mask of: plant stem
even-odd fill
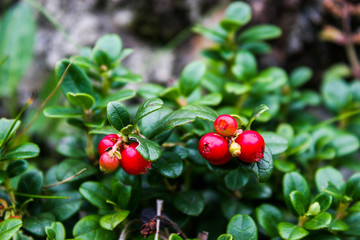
[[[312,130],[314,130],[320,127],[325,126],[332,123],[338,121],[342,121],[340,120],[345,119],[355,115],[360,114],[360,109],[356,110],[347,112],[344,112],[338,116],[335,117],[322,122],[318,124],[313,126],[311,129]]]
[[[337,213],[336,218],[340,220],[344,218],[347,214],[347,212],[346,212],[350,204],[349,202],[340,202],[340,203],[337,209]]]
[[[303,227],[304,223],[308,220],[308,217],[306,216],[300,216],[299,219],[298,225],[299,227]]]
[[[241,110],[244,104],[248,97],[248,95],[249,94],[245,93],[241,95],[238,100],[236,104],[236,108],[237,110]]]

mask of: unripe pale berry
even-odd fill
[[[236,121],[232,116],[225,114],[217,117],[214,123],[214,127],[217,133],[221,135],[226,137],[231,136],[234,134],[237,129],[238,126]]]
[[[137,141],[129,144],[129,146],[124,149],[121,153],[122,158],[120,162],[120,164],[124,171],[129,174],[134,175],[138,175],[146,173],[148,168],[150,169],[151,167],[151,162],[144,159],[141,155],[136,149],[138,145]]]
[[[119,136],[116,134],[110,134],[101,139],[98,145],[98,152],[100,156],[108,149],[114,146],[119,139]]]
[[[238,159],[242,160],[242,161],[250,163],[260,161],[263,157],[264,156],[265,144],[263,137],[258,133],[256,131],[250,130],[246,130],[238,136],[235,140],[235,142],[239,144],[241,147],[241,152],[239,156],[238,155]]]
[[[199,151],[202,157],[207,160],[211,163],[217,165],[221,165],[227,163],[232,157],[228,149],[228,145],[226,140],[221,136],[219,134],[213,133],[207,133],[200,139],[199,144]]]
[[[120,162],[116,155],[108,152],[104,152],[101,156],[99,162],[99,164],[100,170],[107,173],[115,171],[119,166]]]

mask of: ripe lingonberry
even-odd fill
[[[115,171],[119,166],[120,162],[118,158],[115,154],[108,152],[104,152],[101,156],[99,162],[99,166],[101,171],[106,172],[106,173]]]
[[[119,139],[119,136],[116,134],[110,134],[101,139],[98,145],[98,152],[101,157],[103,153],[106,152],[107,149],[113,147]]]
[[[121,153],[122,158],[120,162],[120,164],[124,171],[132,175],[137,175],[141,174],[146,173],[147,169],[151,167],[151,162],[144,159],[141,155],[136,149],[138,145],[137,141],[132,143],[130,143],[128,147],[125,147],[125,148]]]
[[[200,139],[198,147],[199,147],[199,151],[202,157],[209,161],[211,163],[217,165],[221,165],[227,163],[232,157],[228,149],[228,145],[226,140],[221,136],[219,134],[213,133],[207,133]]]
[[[251,130],[246,130],[238,136],[235,140],[235,142],[239,144],[241,147],[241,152],[239,156],[238,155],[238,159],[242,160],[242,161],[250,163],[260,161],[260,159],[262,159],[264,155],[265,143],[263,138],[260,134],[255,131]]]
[[[234,134],[237,129],[238,126],[236,121],[232,116],[225,114],[217,117],[214,123],[214,127],[217,133],[218,133],[221,135],[226,137],[231,136]]]

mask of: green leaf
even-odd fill
[[[303,193],[299,191],[295,190],[290,193],[290,200],[292,204],[292,205],[298,214],[298,216],[304,216],[305,214],[306,208],[307,210],[307,206],[306,204],[307,202]]]
[[[124,183],[120,181],[115,178],[114,177],[111,186],[111,190],[112,198],[119,207],[121,209],[125,209],[127,206],[131,197],[132,191],[132,186]]]
[[[219,27],[211,28],[207,28],[200,25],[196,25],[196,26],[192,28],[193,31],[202,35],[206,38],[215,42],[220,43],[220,44],[225,42],[226,40],[227,34],[223,29]]]
[[[225,176],[225,183],[227,187],[231,190],[236,190],[241,188],[246,185],[249,179],[249,173],[244,171],[243,169],[239,167],[231,171],[227,174]]]
[[[349,226],[345,223],[342,221],[338,219],[332,219],[331,223],[329,227],[330,230],[333,231],[347,231],[349,228]]]
[[[62,181],[76,174],[81,170],[85,168],[86,168],[86,170],[68,182],[75,181],[86,178],[93,175],[97,172],[96,168],[85,162],[80,160],[74,159],[66,159],[61,162],[56,169],[56,178],[58,181]]]
[[[111,63],[116,61],[120,59],[122,47],[122,41],[120,37],[118,35],[114,34],[107,34],[98,39],[97,41],[94,48],[93,49],[93,55],[95,55],[100,51],[104,52],[108,56]],[[98,62],[96,62],[100,65],[102,64]]]
[[[309,230],[317,230],[326,228],[330,225],[332,217],[331,214],[330,214],[326,212],[323,212],[313,218],[305,222],[304,227],[305,228]]]
[[[111,200],[111,194],[110,190],[103,185],[97,182],[85,182],[80,186],[79,190],[82,196],[92,204],[97,207],[100,208],[104,208],[107,204],[107,200]]]
[[[0,223],[0,239],[3,240],[9,240],[19,231],[22,226],[22,222],[20,219],[10,218]]]
[[[86,150],[86,143],[84,139],[78,138],[72,136],[69,136],[62,138],[59,144],[57,145],[56,150],[59,153],[65,156],[70,157],[79,158],[83,158],[87,157]]]
[[[322,189],[321,191],[322,191],[332,196],[333,196],[339,200],[344,201],[348,201],[348,200],[344,194],[343,191],[343,189],[339,190],[333,183],[329,181],[327,187]]]
[[[238,214],[231,218],[230,222],[228,224],[227,229],[227,233],[232,235],[234,240],[256,240],[258,239],[258,235],[256,226],[254,221],[250,216],[246,215],[242,215]]]
[[[360,212],[360,201],[357,202],[351,206],[348,210],[350,211],[348,212]]]
[[[109,102],[107,106],[107,113],[108,119],[112,126],[116,129],[120,131],[123,128],[127,126],[130,122],[130,117],[129,113],[124,105],[119,102]]]
[[[355,201],[356,201],[360,199],[360,173],[356,173],[350,177],[346,183],[345,188],[345,194],[350,197]]]
[[[224,234],[220,235],[217,239],[218,240],[233,240],[233,238],[231,234]]]
[[[46,231],[47,237],[48,240],[65,240],[66,235],[65,228],[61,222],[53,222],[50,227],[46,227]]]
[[[273,171],[273,162],[272,155],[268,147],[266,145],[265,148],[264,156],[260,161],[253,163],[248,164],[248,163],[241,162],[240,166],[245,170],[253,172],[256,176],[258,178],[259,182],[263,182],[267,181],[270,177]]]
[[[282,153],[286,151],[288,147],[288,142],[286,139],[279,135],[275,133],[271,132],[261,132],[261,136],[263,137],[265,142],[270,149],[272,154],[275,155]]]
[[[193,190],[189,190],[191,191],[179,192],[175,197],[174,204],[176,209],[183,213],[184,213],[191,216],[196,216],[200,215],[204,208],[205,204],[203,196],[198,192]]]
[[[8,180],[8,176],[9,177],[7,172],[2,170],[0,170],[0,183],[3,183],[7,178]]]
[[[84,240],[115,240],[116,236],[115,235],[115,231],[109,231],[102,228],[99,224],[100,216],[96,215],[90,215],[83,218],[76,223],[73,229],[73,233],[74,237]]]
[[[136,149],[146,160],[151,161],[155,161],[161,157],[162,152],[159,144],[154,141],[146,139],[134,134],[130,134],[129,137],[129,138],[138,142],[139,144],[136,148]]]
[[[166,177],[172,178],[176,178],[180,176],[183,171],[183,165],[184,165],[182,160],[176,153],[172,152],[164,152],[158,161],[157,161],[151,166],[161,174]]]
[[[354,212],[356,213],[352,213],[345,217],[343,221],[345,221],[343,222],[349,226],[349,229],[343,233],[346,235],[357,237],[360,237],[360,212]]]
[[[40,171],[34,169],[32,170],[25,172],[27,173],[22,174],[18,184],[17,191],[21,193],[30,194],[40,194],[43,184],[43,173]]]
[[[249,130],[253,121],[257,118],[263,113],[268,110],[269,110],[269,107],[263,104],[260,105],[254,109],[249,119],[250,119],[246,127],[246,130]]]
[[[13,240],[34,240],[33,238],[26,235],[22,233],[21,229],[20,232],[19,230],[13,238]]]
[[[316,185],[319,192],[324,188],[328,186],[328,182],[330,182],[336,186],[339,189],[343,186],[344,182],[343,176],[342,175],[339,171],[334,168],[330,166],[326,166],[328,167],[324,167],[320,168],[316,171],[315,178]]]
[[[251,12],[251,8],[247,3],[243,2],[233,2],[227,7],[225,11],[225,15],[224,19],[220,22],[221,27],[222,27],[228,31],[234,31],[236,30],[250,21],[252,15]]]
[[[163,102],[161,99],[157,98],[150,98],[141,105],[138,109],[135,116],[134,124],[135,124],[144,117],[149,114],[163,107]]]
[[[170,235],[169,240],[183,240],[183,238],[182,238],[178,235],[173,233],[173,234]]]
[[[201,80],[203,77],[206,70],[206,67],[204,63],[200,61],[194,61],[187,65],[182,72],[180,77],[179,84],[180,89],[182,93],[186,96],[190,95],[199,85]]]
[[[336,156],[339,157],[347,155],[357,151],[359,149],[360,145],[358,138],[355,135],[347,133],[339,133],[335,136],[337,137],[333,139],[330,144],[335,148],[336,152]]]
[[[157,124],[149,136],[149,138],[153,138],[161,133],[174,128],[193,122],[196,120],[196,116],[192,111],[185,109],[182,109],[171,112],[162,118]]]
[[[277,159],[276,159],[274,163],[275,168],[282,172],[286,173],[289,172],[293,171],[297,168],[294,162],[289,162]]]
[[[84,93],[74,93],[68,92],[67,94],[67,98],[69,101],[71,103],[76,106],[80,107],[83,109],[89,109],[94,105],[95,101],[94,97],[91,96],[91,95]]]
[[[68,118],[81,117],[85,114],[84,113],[81,109],[69,107],[59,106],[52,106],[50,107],[46,107],[43,111],[43,112],[46,117],[53,118]]]
[[[321,89],[322,95],[323,98],[326,106],[331,110],[335,112],[339,112],[347,107],[351,100],[351,90],[349,86],[344,80],[335,78],[331,78],[324,82]]]
[[[253,210],[251,206],[250,205],[243,202],[241,202],[235,199],[227,198],[228,199],[224,199],[221,203],[221,208],[223,213],[226,218],[226,219],[230,220],[233,216],[239,214],[243,214],[247,215],[252,213]]]
[[[23,223],[23,228],[32,234],[39,237],[43,237],[47,235],[45,229],[50,226],[54,221],[55,223],[55,218],[53,214],[49,213],[41,213],[34,216],[32,216],[24,218]]]
[[[112,94],[108,95],[105,96],[101,101],[96,104],[96,108],[104,108],[111,102],[116,101],[114,102],[119,102],[127,100],[132,98],[135,97],[136,94],[134,90],[128,89],[122,89]]]
[[[271,67],[266,69],[256,76],[254,86],[253,84],[252,92],[259,94],[261,93],[266,94],[264,93],[275,91],[279,89],[284,85],[287,83],[288,79],[287,73],[282,69],[278,67]]]
[[[329,195],[325,193],[320,193],[313,199],[312,203],[318,202],[318,203],[320,207],[320,211],[322,212],[327,210],[331,205],[332,201],[332,197]]]
[[[126,219],[130,212],[126,210],[122,210],[122,211],[112,214],[109,214],[101,217],[99,223],[101,227],[107,230],[114,230],[122,221]]]
[[[37,157],[39,155],[40,151],[39,147],[36,144],[32,143],[26,143],[24,144],[12,149],[6,153],[3,157],[0,158],[1,159],[0,161],[12,160],[25,159]]]
[[[0,48],[0,57],[8,56],[7,60],[0,66],[0,87],[1,91],[0,96],[5,96],[9,97],[13,95],[18,87],[20,81],[27,70],[33,58],[34,47],[36,31],[36,17],[32,8],[26,2],[18,2],[6,11],[3,11],[3,13],[0,24]]]
[[[263,204],[257,208],[256,211],[256,217],[259,223],[259,224],[265,231],[269,237],[274,237],[278,236],[278,232],[277,227],[280,222],[284,220],[284,218],[281,213],[279,209],[272,205],[268,204]]]
[[[310,233],[303,228],[290,223],[283,222],[278,225],[278,230],[280,235],[283,239],[292,240],[302,239],[308,235]]]
[[[27,170],[28,166],[27,162],[24,160],[14,160],[16,161],[11,161],[8,166],[6,170],[10,178],[15,177],[21,174]]]
[[[189,104],[182,108],[188,110],[189,110],[195,114],[197,118],[198,118],[213,122],[215,121],[218,115],[213,109],[203,105],[193,104]]]
[[[11,128],[13,124],[15,120],[3,118],[1,118],[0,121],[0,146],[8,139],[11,138],[16,131],[19,127],[21,123],[22,122],[18,120],[14,125],[12,129]],[[9,134],[10,128],[11,130],[11,132]],[[7,135],[7,139],[5,139],[5,138]]]
[[[49,212],[53,213],[56,217],[56,219],[60,221],[64,221],[68,219],[77,213],[80,209],[82,205],[83,201],[82,197],[78,191],[72,190],[74,191],[69,191],[57,192],[58,195],[70,197],[67,199],[48,199],[44,205],[44,209]]]
[[[280,36],[282,32],[280,28],[276,26],[264,24],[265,25],[258,25],[250,28],[242,32],[239,36],[237,40],[241,42],[258,41],[267,40],[277,38]]]
[[[159,97],[160,95],[165,89],[164,87],[158,84],[150,83],[146,83],[148,84],[144,84],[138,89],[137,94],[143,98],[143,99],[147,99],[155,97]]]
[[[103,126],[105,127],[100,127],[92,130],[88,132],[90,133],[88,134],[102,134],[106,135],[113,134],[117,134],[120,132],[116,130],[111,126]]]
[[[259,41],[255,41],[253,42],[245,42],[240,45],[240,49],[249,51],[253,53],[254,54],[267,54],[271,52],[272,50],[270,45],[264,42]]]
[[[241,50],[236,53],[235,60],[235,62],[231,69],[233,74],[240,80],[244,81],[253,77],[257,74],[257,62],[254,55],[250,52],[245,50]]]
[[[303,85],[312,78],[313,73],[311,69],[307,67],[300,67],[291,72],[290,77],[290,84],[292,88],[297,88]]]
[[[309,204],[311,196],[310,194],[310,190],[307,182],[304,177],[300,174],[296,172],[286,173],[283,179],[283,188],[284,198],[287,206],[294,214],[297,211],[293,208],[290,197],[291,192],[297,190],[303,193],[304,197],[304,203],[306,207]]]
[[[237,95],[241,95],[250,91],[251,90],[251,86],[248,84],[244,83],[227,82],[225,85],[225,89],[227,93],[231,93]]]
[[[92,85],[90,80],[84,71],[78,66],[74,63],[72,63],[61,85],[61,88],[65,96],[66,96],[68,92],[70,92],[74,94],[79,93],[84,93],[92,95],[93,94],[93,90]],[[70,62],[69,60],[62,60],[57,63],[56,68],[56,75],[58,80],[60,80],[62,76]]]
[[[222,99],[222,94],[220,93],[211,93],[206,95],[202,97],[201,98],[201,99],[195,101],[191,101],[191,104],[198,104],[203,105],[216,106],[221,103]]]

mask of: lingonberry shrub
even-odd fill
[[[152,239],[160,226],[158,237],[164,239],[258,239],[357,239],[360,235],[359,194],[360,178],[358,172],[359,126],[359,83],[350,79],[351,70],[343,65],[335,66],[325,73],[320,93],[302,88],[311,79],[313,71],[306,67],[297,68],[289,73],[280,68],[258,64],[257,58],[271,50],[268,40],[278,37],[281,33],[280,28],[270,25],[246,26],[252,15],[249,5],[243,2],[233,2],[227,8],[223,18],[216,27],[195,26],[194,31],[213,41],[215,45],[201,52],[205,59],[192,62],[185,66],[174,85],[167,87],[152,83],[143,84],[136,90],[123,88],[127,83],[140,84],[141,77],[125,67],[122,61],[132,50],[124,48],[120,37],[112,33],[100,38],[93,48],[82,49],[80,55],[59,61],[56,67],[56,78],[67,103],[62,106],[47,106],[43,112],[47,119],[36,119],[37,125],[22,126],[22,114],[31,102],[31,99],[14,119],[0,118],[0,239],[57,239],[112,240],[144,239],[140,234]],[[0,22],[3,40],[32,21],[21,22],[17,18],[26,19],[32,12],[19,0],[11,11],[6,11]],[[15,85],[9,74],[23,65],[22,54],[5,53],[1,57],[2,49],[12,49],[0,43],[0,62],[5,68],[0,68],[0,83]],[[229,115],[236,119],[237,126],[231,125],[218,133],[211,133],[217,128],[219,115]],[[26,141],[33,136],[29,133],[35,133],[44,152],[39,156],[39,146]],[[34,27],[11,37],[9,43],[17,37],[26,44],[22,37]],[[263,141],[257,134],[246,136],[254,129],[261,134]],[[11,62],[1,58],[9,54]],[[45,151],[53,146],[55,151]],[[110,172],[104,175],[100,169]],[[334,117],[324,120],[325,115]],[[143,98],[132,101],[135,96]],[[49,118],[56,120],[49,123]]]

